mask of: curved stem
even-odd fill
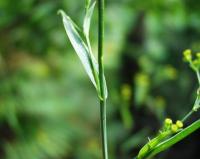
[[[100,111],[101,129],[102,143],[103,159],[108,159],[107,141],[107,136],[106,119],[106,100],[104,88],[106,84],[104,78],[103,58],[103,51],[104,47],[103,43],[104,39],[104,0],[98,0],[99,4],[98,5],[98,19],[99,17],[98,24],[98,57],[99,71],[99,75],[100,93],[101,96],[100,101]]]
[[[194,113],[200,108],[198,108],[199,106],[199,99],[200,101],[199,97],[198,95],[193,106],[192,110],[187,114],[186,113],[186,117],[185,115],[184,118],[180,121],[184,122]]]
[[[190,112],[185,115],[181,121],[184,122],[195,112],[194,109],[193,109],[190,111]],[[198,100],[198,97],[197,97],[194,103],[193,108],[195,108],[194,107],[196,104]]]

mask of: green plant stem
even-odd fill
[[[199,85],[200,85],[200,75],[199,70],[196,70],[197,77]]]
[[[199,99],[200,101],[199,96],[200,95],[198,95],[193,106],[192,110],[187,114],[186,115],[181,121],[184,122],[192,115],[194,114],[192,113],[194,113],[198,110],[195,108],[197,104],[198,106],[199,104]]]
[[[195,112],[192,108],[192,110],[190,112],[185,115],[181,121],[184,122]],[[194,108],[195,104],[196,105],[198,101],[198,95],[193,106],[193,108]]]
[[[103,156],[104,159],[108,159],[107,143],[107,135],[106,120],[106,101],[100,100],[100,109],[101,121],[100,119],[101,123],[101,131],[102,137],[101,135],[102,140],[102,144]]]
[[[103,155],[103,159],[108,159],[107,141],[107,135],[106,118],[106,98],[104,88],[106,84],[104,78],[103,58],[103,51],[104,47],[103,43],[104,39],[104,0],[98,0],[98,21],[98,57],[99,71],[99,75],[100,93],[101,97],[100,98],[100,111],[101,129],[102,147]]]
[[[184,123],[184,122],[196,111],[192,110],[187,114],[186,115],[181,121]]]
[[[181,121],[184,122],[194,113],[197,111],[195,108],[196,105],[199,105],[199,98],[198,89],[197,92],[197,97],[193,106],[192,110],[187,114],[186,115]],[[197,77],[199,85],[200,85],[200,74],[198,69],[195,69],[195,70]]]
[[[98,57],[99,71],[99,75],[100,85],[101,95],[104,100],[105,96],[104,87],[103,87],[105,83],[104,84],[104,79],[103,74],[104,76],[103,61],[103,51],[104,47],[103,43],[104,39],[104,0],[100,0],[98,1],[99,3],[98,8],[99,12],[98,17],[99,17],[98,34]]]
[[[191,111],[187,114],[186,115],[181,121],[184,122],[194,113],[198,110],[195,110],[195,106],[198,104],[199,106],[199,99],[198,90],[197,92],[197,97],[195,101],[194,105]],[[197,77],[199,85],[200,85],[200,73],[198,69],[195,69],[195,70]],[[194,64],[190,64],[191,66]]]

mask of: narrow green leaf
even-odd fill
[[[146,157],[146,158],[154,156],[159,153],[167,149],[172,146],[178,142],[182,140],[189,135],[195,131],[200,128],[200,119],[198,120],[186,128],[182,130],[182,131],[170,138],[156,146],[148,155],[148,157]]]
[[[83,25],[83,30],[86,37],[89,38],[89,33],[91,20],[93,13],[96,2],[94,2],[90,7],[86,9],[86,12]]]
[[[84,42],[78,32],[78,30],[80,32],[81,31],[75,23],[71,20],[69,16],[66,15],[64,11],[60,10],[59,10],[58,14],[59,13],[62,15],[63,21],[64,26],[67,34],[72,45],[80,59],[90,79],[94,85],[97,91],[100,98],[104,98],[102,97],[100,97],[100,92],[98,74],[99,76],[98,68],[98,64],[92,52],[89,41],[89,37],[86,37],[87,43]],[[85,16],[88,18],[85,18],[85,33],[89,35],[90,22],[93,10],[94,10],[95,3],[92,3],[94,4],[90,7],[88,15]],[[105,82],[104,88],[105,94],[106,99],[108,95],[107,91],[106,80]],[[105,81],[105,76],[104,79]]]
[[[80,59],[90,79],[96,88],[97,88],[97,84],[95,79],[94,76],[94,72],[97,72],[98,70],[98,66],[94,58],[89,52],[89,50],[87,46],[84,42],[76,29],[76,26],[75,26],[73,21],[70,18],[70,17],[65,14],[64,11],[60,10],[59,12],[62,16],[63,20],[63,22],[65,29],[66,32],[72,45]]]

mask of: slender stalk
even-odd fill
[[[98,55],[99,71],[100,86],[102,98],[104,99],[105,97],[104,87],[103,87],[105,83],[104,84],[103,74],[104,76],[103,61],[103,51],[104,47],[103,43],[104,39],[104,0],[98,0],[99,4],[98,7],[99,13],[98,18],[99,16],[98,36]]]
[[[99,17],[98,24],[98,56],[99,72],[99,76],[100,92],[101,96],[100,101],[100,111],[101,129],[102,147],[103,155],[103,159],[108,159],[107,141],[107,135],[106,118],[106,100],[104,88],[106,84],[105,83],[104,76],[103,59],[103,51],[104,47],[103,43],[104,39],[104,0],[98,0],[98,19]]]
[[[181,121],[184,123],[195,111],[193,109],[187,114],[186,115]]]
[[[197,77],[199,85],[200,85],[200,75],[199,70],[196,70]]]
[[[195,112],[194,108],[198,102],[199,98],[198,97],[198,95],[194,103],[193,108],[190,112],[185,115],[181,121],[184,122]]]
[[[101,124],[101,133],[102,143],[103,159],[108,159],[108,155],[107,144],[107,135],[106,120],[106,101],[100,100],[100,108]]]
[[[185,115],[181,121],[184,122],[192,115],[193,115],[193,113],[197,112],[200,106],[199,107],[200,98],[199,94],[197,94],[197,98],[196,98],[195,102],[191,111]]]
[[[187,114],[186,115],[181,121],[184,122],[194,113],[196,112],[198,108],[195,107],[198,105],[199,105],[199,96],[200,98],[198,90],[199,92],[199,90],[198,88],[197,93],[197,97],[193,106],[192,110]],[[200,74],[199,70],[195,70],[197,77],[199,85],[200,87]]]

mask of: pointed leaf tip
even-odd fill
[[[96,2],[94,2],[86,11],[86,12],[84,20],[83,29],[84,33],[87,37],[88,39],[89,37],[89,33],[91,20],[94,10]]]

